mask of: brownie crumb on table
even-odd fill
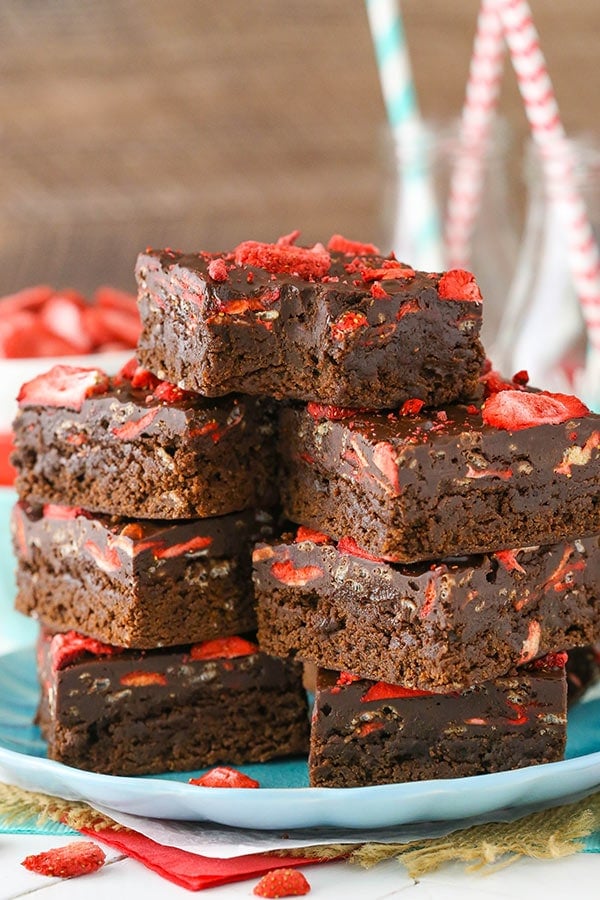
[[[482,298],[473,275],[461,270],[444,273],[421,273],[370,246],[333,237],[328,246],[296,247],[297,232],[270,245],[250,240],[225,253],[186,253],[170,250],[148,250],[138,256],[136,272],[142,329],[137,351],[141,363],[160,377],[212,397],[243,389],[244,393],[386,409],[416,396],[430,405],[468,399],[480,393],[479,377],[485,356],[479,338]]]

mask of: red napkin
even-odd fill
[[[189,890],[200,890],[227,883],[257,877],[274,868],[286,868],[318,863],[323,860],[280,856],[265,854],[253,854],[225,859],[202,856],[176,848],[160,844],[137,832],[127,831],[122,832],[109,830],[95,831],[82,828],[81,833],[104,842],[121,853],[137,860],[163,877]]]

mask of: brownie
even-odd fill
[[[333,239],[326,250],[321,244],[311,248],[295,247],[286,238],[273,245],[247,241],[229,252],[219,254],[148,250],[138,256],[136,271],[142,331],[137,350],[141,362],[160,377],[209,396],[220,396],[243,387],[244,393],[386,409],[415,396],[435,405],[476,396],[484,355],[479,338],[482,305],[479,289],[472,274],[457,270],[443,274],[418,272],[369,246]]]
[[[564,664],[567,654],[555,654],[501,677],[475,685],[464,693],[432,694],[382,682],[357,679],[353,675],[320,669],[318,673],[309,760],[310,784],[315,787],[355,787],[378,784],[464,777],[508,770],[557,761],[563,757],[566,740],[566,686]]]
[[[127,647],[147,648],[193,642],[255,630],[256,624],[251,576],[251,545],[257,538],[272,535],[273,521],[269,513],[246,511],[221,517],[196,520],[134,520],[90,514],[79,508],[51,506],[32,508],[21,502],[14,507],[12,518],[13,543],[18,562],[16,609],[56,631],[75,630],[104,642]]]
[[[15,487],[21,498],[36,504],[65,504],[117,516],[136,516],[152,519],[197,518],[221,515],[252,507],[266,508],[276,502],[274,434],[274,425],[270,402],[257,398],[230,396],[217,400],[204,398],[157,379],[134,364],[111,379],[100,370],[58,366],[21,387],[19,410],[14,424],[16,449],[11,459],[18,471]]]
[[[301,527],[295,539],[290,535],[276,544],[260,543],[254,551],[254,574],[260,644],[264,651],[306,659],[328,669],[348,669],[363,677],[436,691],[459,690],[499,676],[539,654],[590,644],[600,635],[600,536],[540,547],[531,547],[428,563],[400,564],[365,556],[350,539],[335,544],[326,535]]]
[[[408,562],[568,540],[600,532],[600,415],[593,414],[575,398],[570,398],[560,423],[538,416],[529,427],[507,428],[493,413],[496,406],[505,402],[520,404],[548,402],[558,406],[561,395],[543,395],[528,390],[505,390],[476,403],[451,405],[434,412],[409,403],[407,409],[386,413],[341,410],[317,404],[283,409],[280,416],[281,496],[285,512],[291,520],[326,532],[338,539],[349,535],[368,552],[399,561]]]
[[[161,650],[125,650],[91,640],[72,631],[53,635],[43,631],[38,646],[38,669],[42,690],[37,719],[48,745],[48,756],[65,764],[107,774],[137,775],[171,771],[188,771],[220,763],[244,764],[307,751],[308,725],[306,694],[302,686],[300,667],[260,652],[256,644],[239,636]]]

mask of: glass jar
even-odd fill
[[[547,188],[538,151],[532,140],[526,149],[524,171],[527,195],[527,206],[523,238],[513,281],[499,328],[499,338],[494,347],[493,361],[496,367],[508,375],[523,369],[528,371],[531,384],[544,389],[577,395],[596,411],[600,411],[600,353],[591,346],[570,271],[566,236],[567,230],[564,209]],[[590,136],[568,141],[575,168],[576,182],[585,202],[596,236],[600,231],[600,141]]]
[[[419,269],[437,271],[445,269],[452,265],[444,239],[444,229],[452,176],[460,153],[459,125],[457,121],[443,123],[427,122],[396,138],[394,155],[396,163],[396,190],[388,201],[385,212],[390,243],[398,258]],[[483,322],[481,336],[489,355],[496,343],[499,325],[517,259],[517,241],[516,216],[508,186],[507,163],[511,144],[509,127],[505,120],[499,119],[482,155],[481,189],[479,205],[466,258],[461,265],[474,273],[479,283],[484,299]]]

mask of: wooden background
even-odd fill
[[[88,289],[105,280],[131,288],[136,251],[147,245],[221,249],[247,238],[270,239],[298,227],[306,241],[327,238],[333,230],[384,244],[388,236],[385,214],[389,180],[385,119],[364,6],[359,0],[267,0],[1,0],[0,17],[0,292],[41,280]],[[403,0],[404,16],[424,115],[451,118],[461,108],[478,0]],[[532,5],[567,127],[572,133],[597,128],[600,105],[597,38],[600,15],[599,0],[533,0]],[[510,158],[511,197],[523,206],[518,164],[526,126],[514,79],[508,72],[501,105],[515,131],[514,148]]]

